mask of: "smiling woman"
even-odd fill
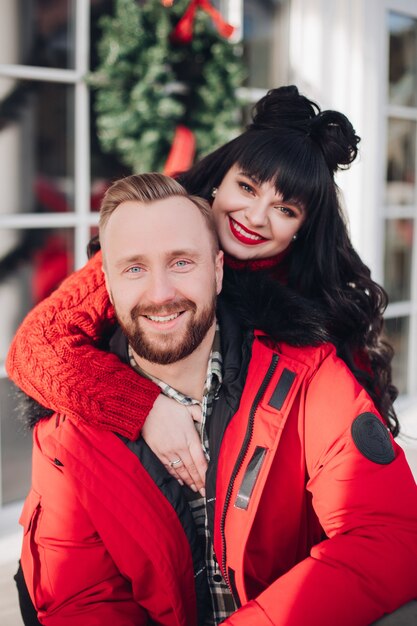
[[[238,165],[233,165],[226,174],[213,197],[212,208],[222,248],[237,259],[270,258],[286,250],[303,223],[305,218],[305,211],[295,203],[286,201],[276,189],[275,185],[271,181],[260,182],[242,170]]]
[[[309,345],[331,339],[348,367],[373,398],[387,425],[395,435],[399,430],[393,405],[397,390],[391,384],[391,349],[381,338],[383,315],[387,301],[385,291],[372,280],[369,270],[352,247],[339,203],[334,174],[352,163],[356,156],[359,139],[348,119],[336,111],[323,111],[291,86],[272,90],[256,104],[252,122],[244,133],[206,157],[179,178],[189,193],[196,194],[210,201],[226,261],[227,279],[223,292],[228,297],[245,324],[259,328],[292,345]],[[14,381],[45,405],[110,428],[135,439],[144,425],[144,437],[165,464],[180,456],[185,466],[175,473],[190,485],[193,480],[201,489],[206,466],[192,421],[186,410],[176,423],[172,412],[160,408],[159,388],[144,381],[138,384],[137,374],[94,347],[98,337],[107,332],[112,313],[101,273],[101,258],[93,258],[90,263],[28,317],[15,338],[8,360],[9,374]],[[58,372],[57,379],[38,378],[45,362],[54,364]],[[71,380],[80,378],[80,366],[87,362],[89,369],[82,378],[75,397]],[[74,324],[74,312],[83,313],[77,319],[90,319],[88,328]],[[161,432],[161,423],[166,436],[163,447],[152,433]],[[90,388],[100,395],[100,411],[91,399]],[[31,355],[27,357],[27,332],[31,334]],[[69,295],[73,304],[70,312],[65,304]],[[80,360],[80,350],[89,358]],[[187,469],[186,458],[190,459],[190,473]],[[33,329],[40,329],[35,339]]]

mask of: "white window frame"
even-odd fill
[[[380,241],[378,262],[380,275],[383,276],[385,243],[384,239],[385,225],[387,218],[409,218],[413,220],[413,249],[411,273],[411,287],[410,300],[389,304],[385,316],[386,320],[398,317],[409,317],[408,361],[407,366],[407,393],[400,397],[396,404],[399,413],[405,412],[417,403],[417,353],[414,348],[417,344],[417,191],[414,198],[414,205],[394,206],[385,204],[386,171],[387,122],[390,117],[417,121],[417,106],[413,108],[389,104],[389,76],[388,72],[389,54],[389,33],[387,27],[387,17],[389,12],[397,12],[417,20],[417,0],[384,0],[381,21],[380,57],[382,60],[379,81],[380,106],[379,111],[379,126],[381,130],[379,138],[379,181],[378,204],[380,208]],[[416,142],[416,153],[415,166],[417,170],[417,141]],[[417,171],[415,177],[417,187]]]
[[[89,130],[90,126],[89,111],[89,89],[85,81],[89,68],[89,56],[90,4],[84,0],[74,0],[75,12],[75,69],[55,69],[22,65],[0,64],[0,76],[5,77],[66,84],[74,87],[74,190],[74,211],[66,214],[47,213],[37,214],[24,213],[0,215],[0,229],[5,228],[28,229],[74,227],[74,261],[76,269],[86,262],[86,247],[90,238],[90,227],[97,224],[98,216],[90,211],[90,151]]]

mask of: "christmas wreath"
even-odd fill
[[[164,170],[168,173],[189,167],[194,156],[198,158],[234,137],[240,130],[240,101],[236,91],[243,81],[245,74],[239,45],[227,41],[233,30],[207,0],[115,0],[113,16],[103,16],[101,21],[102,35],[98,45],[99,66],[91,75],[90,82],[96,90],[95,109],[99,139],[104,151],[115,153],[122,162],[136,172]]]

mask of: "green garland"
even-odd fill
[[[115,0],[114,16],[104,16],[101,21],[102,36],[98,46],[99,64],[89,81],[97,91],[95,106],[99,139],[103,150],[117,155],[122,162],[136,172],[162,170],[171,146],[176,126],[181,123],[193,131],[196,137],[197,159],[237,135],[240,130],[239,111],[242,103],[238,98],[236,91],[243,81],[245,74],[239,46],[224,39],[216,31],[209,16],[203,10],[198,10],[194,21],[193,38],[189,44],[176,44],[170,41],[170,34],[189,4],[189,0],[177,0],[172,7],[166,7],[158,0],[139,2],[132,0]]]

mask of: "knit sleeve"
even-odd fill
[[[108,297],[101,268],[101,253],[98,253],[80,270],[68,277],[54,293],[34,308],[27,316],[16,333],[7,356],[6,367],[9,377],[26,393],[48,408],[119,433],[131,439],[137,439],[144,422],[160,392],[159,386],[140,376],[112,354],[98,349],[97,342],[114,324],[114,311]]]

